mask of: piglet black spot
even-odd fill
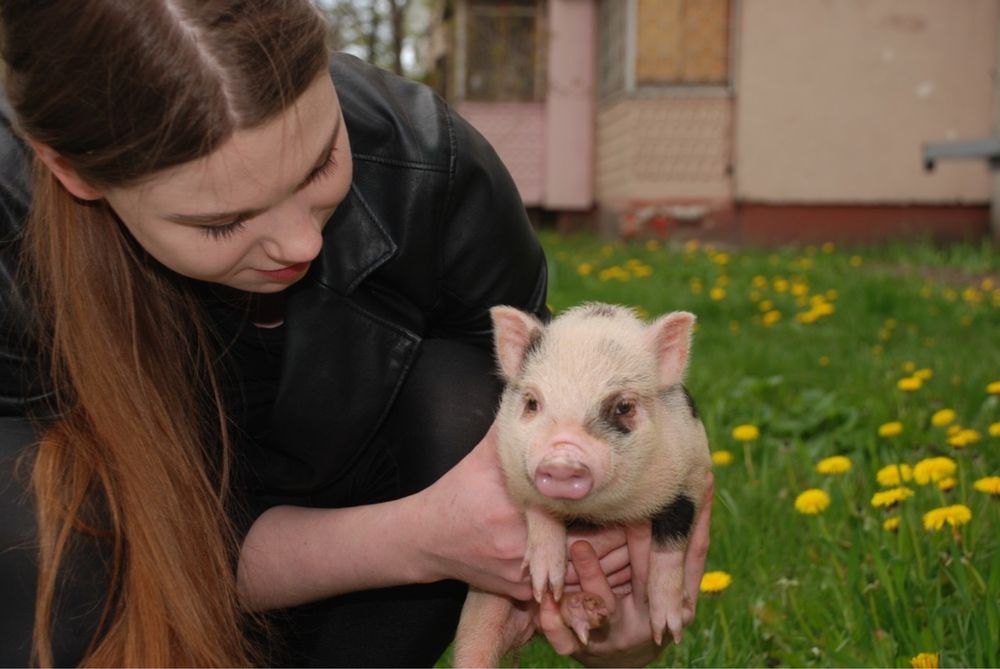
[[[592,303],[587,305],[583,315],[590,317],[613,318],[617,316],[620,310],[613,305],[601,303]]]
[[[652,518],[652,537],[655,544],[659,546],[684,539],[689,535],[694,520],[695,506],[690,498],[681,494]]]
[[[685,386],[681,385],[682,390],[686,401],[690,410],[691,414],[693,418],[698,419],[699,415],[695,402],[693,398]]]

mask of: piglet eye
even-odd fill
[[[634,416],[635,412],[635,404],[633,401],[623,400],[616,405],[614,413],[616,418],[628,418]]]
[[[526,416],[531,415],[537,413],[538,409],[538,401],[532,396],[529,395],[524,397],[524,415]]]

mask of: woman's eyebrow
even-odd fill
[[[220,222],[226,222],[238,219],[245,219],[252,218],[264,212],[266,209],[251,209],[229,212],[198,214],[189,214],[177,213],[164,215],[165,219],[177,223],[202,225]],[[339,115],[330,137],[324,146],[313,166],[295,188],[296,192],[306,186],[324,166],[328,160],[340,131],[343,117]]]

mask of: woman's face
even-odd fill
[[[250,292],[267,293],[281,291],[302,277],[321,249],[321,232],[328,218],[348,193],[352,176],[350,145],[337,97],[329,75],[320,76],[287,111],[261,127],[236,132],[224,145],[206,157],[164,171],[150,181],[134,187],[107,190],[102,194],[137,241],[159,262],[182,275]]]

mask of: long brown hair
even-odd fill
[[[111,548],[111,582],[103,616],[84,663],[95,665],[244,665],[255,659],[243,635],[244,616],[237,599],[234,566],[239,551],[227,518],[228,441],[208,335],[188,286],[147,256],[129,236],[106,203],[77,201],[37,159],[32,204],[24,242],[25,273],[39,323],[38,335],[54,388],[57,419],[48,421],[35,458],[32,481],[39,517],[40,562],[34,640],[36,659],[42,665],[52,664],[52,628],[60,571],[79,536],[97,536]],[[256,127],[285,110],[326,67],[325,23],[307,0],[6,0],[0,4],[6,84],[21,133],[56,150],[90,186],[135,186],[159,171],[207,155],[239,129]]]

